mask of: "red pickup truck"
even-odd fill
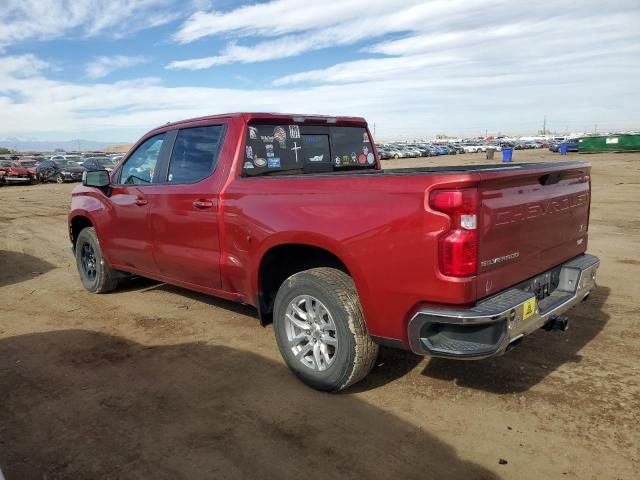
[[[92,293],[112,291],[124,275],[139,275],[254,306],[263,325],[273,322],[277,344],[286,363],[301,380],[316,389],[337,391],[366,377],[375,363],[379,345],[409,349],[418,354],[461,359],[477,359],[502,354],[520,338],[541,327],[565,329],[567,320],[563,313],[586,297],[594,287],[599,259],[586,253],[590,202],[590,163],[580,162],[467,166],[383,170],[364,118],[243,113],[206,117],[168,124],[147,133],[112,171],[88,171],[72,194],[69,231],[82,283]]]

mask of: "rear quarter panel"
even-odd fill
[[[390,175],[384,174],[238,178],[229,185],[224,195],[223,209],[225,278],[230,289],[240,292],[252,304],[258,289],[258,272],[261,259],[270,248],[287,243],[313,245],[329,250],[341,259],[354,279],[370,333],[377,336],[406,340],[406,325],[410,311],[419,302],[430,302],[462,304],[472,302],[475,295],[473,279],[453,279],[442,276],[438,271],[436,244],[438,235],[448,228],[449,221],[446,216],[429,210],[425,204],[426,192],[436,186],[466,186],[474,181],[470,174],[440,175]]]

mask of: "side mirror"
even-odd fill
[[[107,188],[110,184],[110,180],[109,173],[105,170],[98,170],[94,171],[83,171],[82,182],[83,186],[94,187],[102,189]]]

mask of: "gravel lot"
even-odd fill
[[[636,479],[640,468],[640,344],[638,299],[640,295],[640,154],[572,155],[568,156],[593,162],[593,196],[589,250],[600,257],[599,286],[588,301],[573,309],[568,333],[536,332],[506,356],[479,362],[459,362],[417,357],[404,352],[383,349],[378,366],[366,381],[339,395],[320,394],[305,387],[289,373],[278,354],[271,328],[261,328],[252,309],[140,278],[115,293],[98,296],[83,291],[68,244],[66,218],[72,184],[0,187],[0,467],[8,480],[122,478],[144,479],[263,478],[459,478],[470,479],[513,478]],[[383,162],[386,167],[484,162],[482,154]],[[516,161],[552,161],[561,157],[543,150],[515,151]]]

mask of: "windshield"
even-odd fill
[[[35,161],[20,161],[20,165],[24,167],[32,167],[36,166],[36,165]]]

